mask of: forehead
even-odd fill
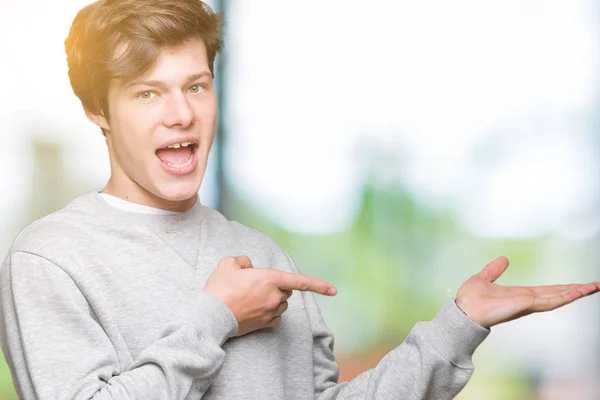
[[[158,55],[149,71],[147,73],[124,80],[117,80],[117,86],[124,87],[129,85],[133,82],[149,80],[162,82],[167,85],[171,84],[175,85],[192,75],[210,72],[209,63],[205,43],[199,39],[191,39],[177,45],[162,46],[159,50]]]
[[[208,59],[205,45],[203,41],[199,39],[192,39],[175,46],[165,46],[161,47],[155,64],[149,75],[151,76],[156,74],[167,73],[171,71],[189,68],[208,68]]]

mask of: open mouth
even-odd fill
[[[156,150],[155,154],[163,163],[172,168],[176,168],[178,169],[190,166],[193,160],[197,145],[190,142],[183,142],[168,146],[168,147]]]

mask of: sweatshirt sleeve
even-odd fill
[[[21,399],[57,399],[174,399],[201,398],[221,368],[225,355],[222,345],[230,337],[236,334],[238,327],[234,316],[224,303],[207,293],[200,293],[187,314],[188,319],[174,322],[165,327],[158,340],[142,351],[127,369],[123,369],[113,345],[101,326],[84,295],[66,272],[46,259],[29,253],[17,252],[9,256],[0,270],[0,329],[2,350],[10,367],[15,386]]]
[[[436,400],[453,399],[466,385],[473,372],[472,356],[475,350],[489,334],[490,330],[477,325],[458,309],[453,298],[445,302],[434,319],[426,322],[417,322],[403,343],[383,357],[376,367],[364,372],[349,382],[337,383],[338,375],[338,367],[333,354],[333,336],[325,324],[312,294],[305,293],[306,303],[309,309],[310,321],[313,333],[313,353],[315,388],[315,398],[320,400],[373,399],[389,400],[387,399]]]
[[[472,354],[490,333],[490,329],[478,325],[460,310],[453,299],[444,302],[433,321],[417,322],[402,344],[383,357],[376,367],[364,372],[349,382],[337,383],[339,375],[338,365],[334,357],[334,339],[323,318],[312,292],[302,292],[313,335],[313,360],[315,399],[324,400],[374,399],[383,400],[441,400],[452,399],[464,388],[473,373]],[[293,270],[299,272],[297,267],[288,254]]]

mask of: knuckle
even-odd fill
[[[300,290],[305,291],[309,289],[310,288],[310,284],[308,278],[304,276],[300,276],[299,279],[299,284]]]
[[[264,275],[264,280],[266,284],[272,287],[278,287],[280,282],[280,277],[278,273],[276,271],[272,270],[266,270],[265,268],[264,272],[265,276]]]
[[[279,306],[280,302],[279,299],[274,298],[267,300],[267,301],[266,305],[269,311],[276,310]]]
[[[244,256],[245,255],[241,256],[237,256],[236,259],[236,263],[239,264],[250,264],[251,262],[250,258],[248,256]]]
[[[228,262],[228,258],[230,257],[223,257],[225,258],[221,258],[217,264],[217,266],[220,266]]]
[[[225,264],[226,265],[230,265],[235,264],[235,258],[232,256],[227,256],[220,260],[219,265]]]

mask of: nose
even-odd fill
[[[180,93],[175,93],[168,96],[165,106],[163,122],[166,127],[174,127],[187,128],[192,124],[194,119],[193,112],[184,94]]]

